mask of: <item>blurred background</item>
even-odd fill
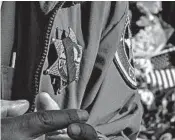
[[[130,13],[131,21],[132,41],[133,51],[135,60],[136,74],[138,85],[139,90],[138,91],[141,96],[141,98],[144,110],[144,113],[140,130],[140,134],[138,136],[138,140],[175,140],[175,2],[168,2],[152,1],[147,2],[141,1],[135,2],[131,1],[130,4]]]

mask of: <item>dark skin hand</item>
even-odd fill
[[[49,134],[49,132],[54,132],[52,131],[61,130],[67,128],[67,133],[70,138],[70,139],[79,140],[96,140],[98,139],[97,134],[93,127],[84,123],[88,120],[89,116],[88,113],[84,110],[73,109],[61,110],[49,110],[49,108],[51,109],[55,106],[52,104],[49,106],[45,106],[46,110],[30,113],[23,115],[25,113],[29,106],[28,102],[24,100],[12,101],[1,100],[1,138],[4,140],[31,140],[45,134]],[[44,94],[40,96],[41,98]]]

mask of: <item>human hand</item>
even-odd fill
[[[47,133],[45,139],[50,140],[69,140],[73,139],[78,140],[96,140],[98,139],[97,136],[95,129],[91,126],[87,124],[83,123],[74,123],[70,125],[69,125],[67,129],[58,130],[53,132]],[[60,110],[60,108],[56,102],[52,99],[48,93],[43,92],[39,94],[38,94],[36,98],[36,106],[38,111],[49,110]]]
[[[4,140],[30,140],[52,131],[58,130],[66,128],[71,124],[73,123],[77,123],[81,122],[82,123],[86,122],[88,118],[88,114],[86,111],[82,110],[77,110],[73,109],[67,110],[62,110],[56,111],[58,110],[47,111],[43,111],[25,114],[26,115],[21,115],[28,109],[29,103],[26,101],[9,101],[1,100],[1,111],[2,115],[1,124],[1,138]]]
[[[13,117],[18,116],[23,114],[28,110],[29,106],[29,102],[25,100],[18,100],[14,101],[4,100],[0,100],[1,104],[1,118],[9,117]]]

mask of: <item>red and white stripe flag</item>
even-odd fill
[[[150,88],[158,88],[159,90],[166,89],[170,88],[175,87],[175,68],[168,68],[166,69],[154,70],[150,72],[147,75],[146,73],[145,79],[148,86],[149,84]]]

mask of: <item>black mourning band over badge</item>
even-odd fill
[[[50,75],[51,81],[55,94],[59,94],[64,89],[72,82],[75,81],[77,81],[79,77],[79,73],[80,65],[82,54],[82,46],[78,45],[77,40],[75,34],[71,28],[67,28],[70,30],[67,32],[64,30],[57,29],[55,30],[56,38],[52,38],[51,42],[50,47],[51,50],[52,48],[51,47],[54,47],[56,52],[56,58],[54,61],[44,72],[45,75]]]

